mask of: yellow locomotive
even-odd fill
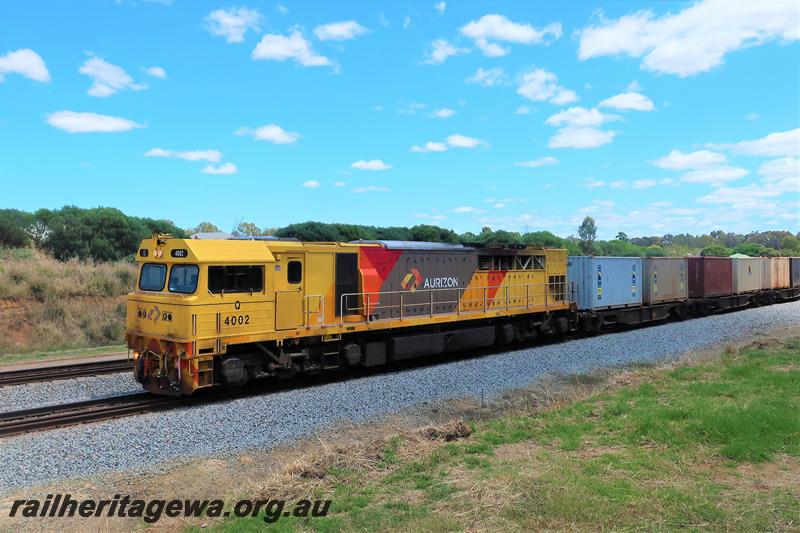
[[[126,342],[134,357],[135,377],[149,392],[181,396],[209,386],[241,385],[250,380],[268,377],[290,377],[301,372],[315,372],[349,366],[375,366],[410,358],[535,338],[540,335],[566,331],[573,327],[566,281],[567,255],[563,249],[489,247],[480,248],[434,243],[383,241],[340,243],[314,243],[274,239],[177,239],[165,234],[141,242],[137,257],[139,272],[136,290],[128,295]]]

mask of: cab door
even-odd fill
[[[303,308],[305,269],[303,254],[292,255],[288,254],[281,254],[281,258],[276,264],[275,274],[276,322],[276,330],[284,330],[295,329],[304,325]]]

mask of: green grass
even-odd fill
[[[330,469],[321,492],[334,501],[329,517],[307,520],[285,519],[267,528],[276,531],[373,531],[396,530],[411,531],[583,529],[674,531],[681,530],[785,530],[800,527],[800,493],[794,484],[800,464],[800,338],[774,347],[722,354],[719,359],[663,371],[640,369],[640,385],[605,392],[542,414],[525,413],[472,423],[474,432],[468,439],[438,446],[412,460],[402,460],[403,439],[390,439],[378,462],[379,474]],[[214,527],[219,531],[246,531],[264,528],[263,520],[230,519]]]

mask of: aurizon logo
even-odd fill
[[[404,290],[409,290],[414,293],[421,283],[422,277],[419,272],[416,268],[412,268],[409,273],[406,274],[401,282],[401,288]]]

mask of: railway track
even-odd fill
[[[186,398],[175,398],[155,396],[147,392],[66,404],[56,405],[3,413],[0,413],[0,437],[4,437],[74,425],[111,419],[167,409],[188,403]]]
[[[38,382],[58,380],[130,371],[133,363],[127,360],[121,360],[77,363],[48,367],[6,371],[0,371],[0,387]]]

